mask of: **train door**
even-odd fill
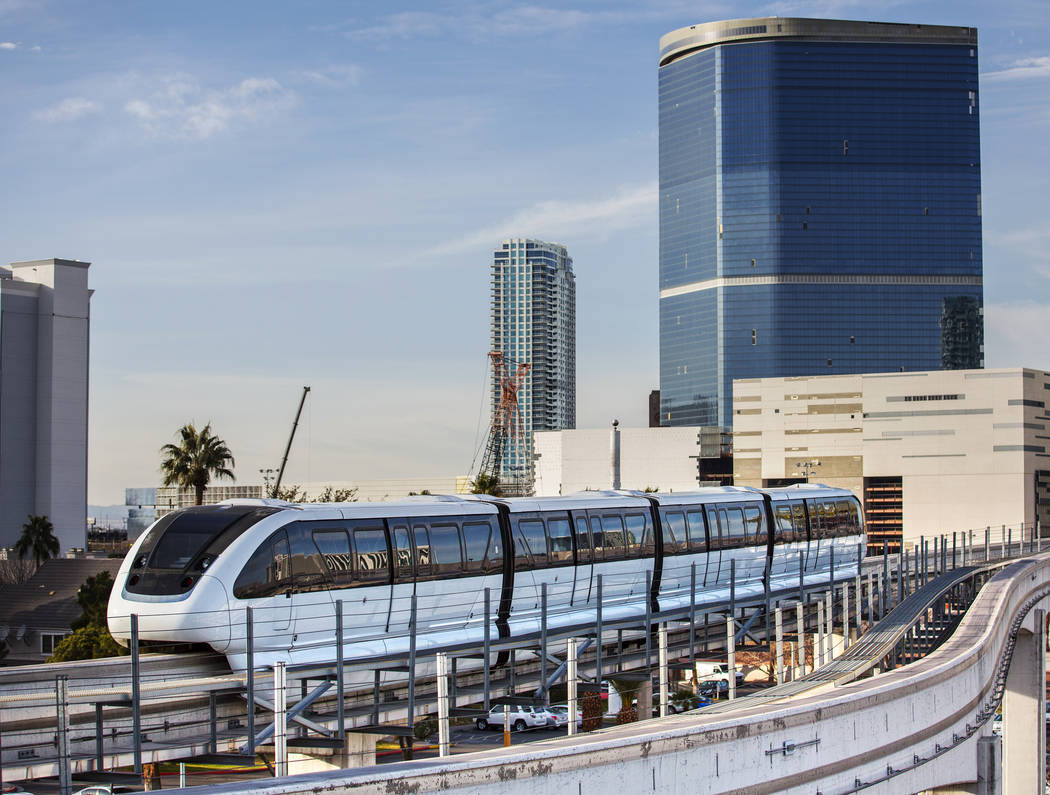
[[[728,555],[724,554],[723,535],[717,505],[707,505],[706,510],[709,537],[708,556],[709,560],[707,568],[708,576],[707,582],[716,585],[721,583],[724,568],[727,583],[729,575],[729,562]]]
[[[511,520],[515,574],[511,610],[511,622],[534,618],[538,615],[540,599],[539,589],[536,585],[535,570],[547,567],[547,544],[544,523],[538,514],[511,514]],[[520,627],[517,631],[532,631],[533,626]]]
[[[322,530],[326,523],[300,522],[288,526],[294,588],[290,629],[292,649],[319,648],[330,648],[334,641],[334,610],[332,594],[320,551],[313,537],[313,532]],[[346,534],[342,527],[335,527],[338,532]]]
[[[290,549],[286,530],[282,529],[272,535],[255,551],[238,576],[234,588],[234,598],[246,600],[245,604],[253,608],[253,648],[259,652],[290,648],[293,585]]]
[[[407,636],[410,630],[412,596],[416,594],[416,582],[415,565],[418,558],[413,542],[410,522],[406,519],[389,520],[393,573],[386,631],[395,636]]]
[[[574,527],[574,545],[576,553],[576,569],[573,601],[573,605],[590,604],[592,598],[593,584],[593,545],[587,517],[584,513],[571,512],[570,516]]]

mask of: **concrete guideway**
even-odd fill
[[[1043,724],[1043,689],[1031,686],[1042,666],[1043,610],[1050,597],[1050,553],[1007,565],[985,585],[950,638],[928,656],[880,675],[836,685],[831,681],[779,702],[740,700],[729,714],[701,711],[510,749],[354,771],[335,771],[250,784],[251,791],[268,795],[315,792],[454,792],[549,793],[611,791],[631,782],[633,788],[662,792],[815,792],[912,792],[955,785],[966,791],[977,791],[979,746],[990,733],[990,720],[1005,693],[1005,752],[1009,793],[1040,792],[1045,735],[1026,741],[1021,721]],[[244,785],[231,784],[209,789],[217,793],[246,792]],[[913,606],[917,610],[931,609],[920,589]],[[875,650],[879,660],[885,656],[884,644]],[[963,576],[961,569],[942,577]]]

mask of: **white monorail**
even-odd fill
[[[564,497],[500,499],[484,496],[434,496],[379,503],[293,504],[272,500],[236,500],[177,511],[162,517],[136,541],[118,572],[108,607],[109,630],[120,643],[130,639],[130,615],[136,615],[141,640],[205,644],[226,655],[236,670],[246,666],[247,607],[251,606],[254,664],[328,662],[335,658],[337,601],[342,604],[344,656],[348,661],[389,657],[408,651],[413,595],[416,603],[416,641],[418,653],[481,643],[488,614],[490,639],[527,637],[540,631],[543,593],[547,593],[547,630],[594,624],[601,576],[603,618],[611,622],[645,615],[647,600],[654,613],[688,606],[694,579],[698,609],[727,600],[732,582],[738,600],[799,586],[800,568],[806,585],[855,576],[865,541],[859,503],[851,492],[813,484],[775,489],[716,487],[686,493],[586,492]]]

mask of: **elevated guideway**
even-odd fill
[[[719,707],[535,744],[444,759],[402,763],[357,771],[338,771],[252,783],[251,791],[268,795],[316,792],[409,792],[594,793],[621,790],[625,782],[656,792],[875,792],[896,793],[948,788],[963,792],[996,792],[994,752],[988,754],[991,718],[1000,702],[1006,699],[1005,746],[1007,790],[1011,793],[1041,792],[1046,738],[1038,740],[1043,719],[1042,676],[1045,666],[1045,607],[1050,600],[1050,553],[1008,564],[985,584],[957,622],[950,603],[991,571],[977,565],[933,578],[894,611],[848,654],[807,678],[762,695]],[[220,794],[245,791],[242,786],[226,785],[209,790]],[[895,657],[903,666],[867,676]],[[1029,699],[1026,707],[1011,708],[1010,696]],[[920,658],[925,643],[938,647]],[[1035,746],[1022,738],[1035,733]]]

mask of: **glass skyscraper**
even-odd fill
[[[737,378],[983,367],[983,310],[977,31],[971,28],[780,18],[712,22],[678,30],[661,37],[659,66],[660,300],[660,424],[732,426],[732,380]]]
[[[491,350],[503,353],[511,375],[518,364],[527,363],[530,367],[518,394],[523,433],[520,438],[508,437],[500,471],[500,482],[533,484],[532,436],[535,431],[574,429],[576,420],[575,311],[575,280],[572,261],[563,245],[530,239],[507,239],[495,250],[492,269],[492,303]],[[500,399],[500,385],[494,380],[492,386],[492,408],[494,412]]]

